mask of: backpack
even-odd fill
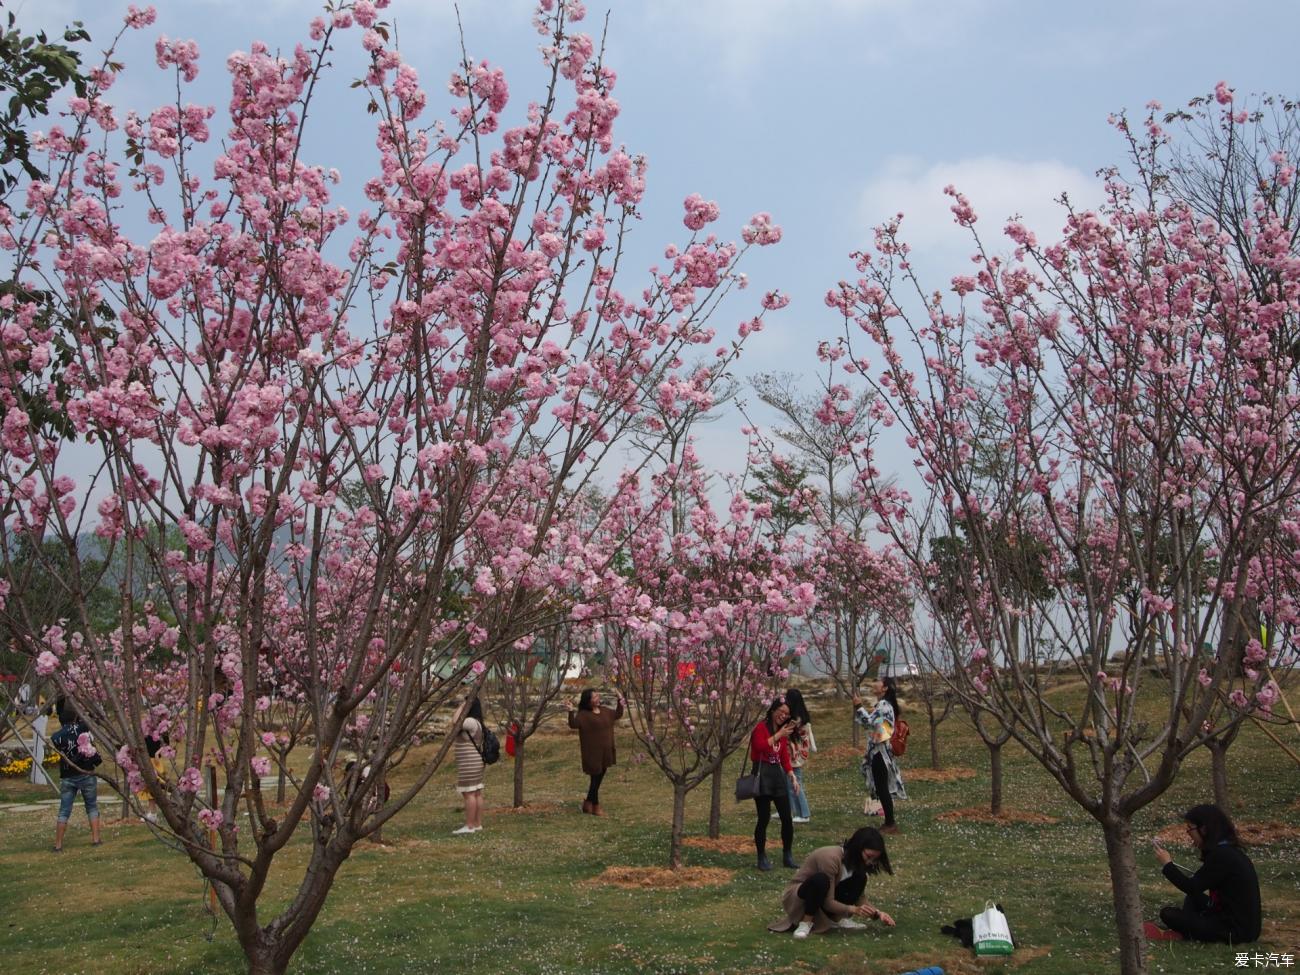
[[[483,741],[481,746],[474,742],[472,736],[467,735],[485,765],[493,765],[500,759],[501,747],[498,737],[485,724],[480,722],[480,726],[482,731]]]
[[[97,751],[90,756],[82,755],[78,748],[78,737],[85,729],[84,725],[77,722],[63,727],[50,738],[50,744],[66,765],[72,766],[81,774],[87,774],[103,762]]]
[[[898,718],[894,725],[892,736],[890,740],[890,746],[891,750],[895,756],[903,756],[906,751],[907,740],[910,733],[910,727],[904,719]]]

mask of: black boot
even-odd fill
[[[792,854],[789,850],[785,850],[783,856],[783,866],[792,869],[797,869],[798,865],[793,858]]]
[[[760,851],[757,855],[757,869],[764,872],[772,870],[773,868],[764,851]]]

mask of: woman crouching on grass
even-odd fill
[[[1183,824],[1190,842],[1199,852],[1202,866],[1191,875],[1179,869],[1158,839],[1153,839],[1154,852],[1166,878],[1186,895],[1182,906],[1167,905],[1160,910],[1163,928],[1146,921],[1144,932],[1150,940],[1176,940],[1183,938],[1199,941],[1241,944],[1256,941],[1260,937],[1262,915],[1259,882],[1253,863],[1243,850],[1232,819],[1216,805],[1204,804],[1193,807],[1184,814]]]
[[[868,876],[882,870],[893,874],[882,833],[874,827],[862,827],[841,845],[818,848],[808,855],[783,894],[784,916],[769,926],[771,932],[793,931],[795,939],[806,939],[810,932],[822,933],[833,929],[862,930],[867,926],[853,918],[876,919],[889,928],[895,925],[893,917],[868,903],[858,903],[863,896]]]

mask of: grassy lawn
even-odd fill
[[[389,846],[363,845],[353,854],[294,966],[297,973],[612,973],[811,972],[889,975],[935,963],[950,973],[1095,973],[1115,971],[1109,885],[1101,832],[1027,756],[1009,747],[1005,762],[1007,807],[1056,817],[1051,824],[995,824],[938,818],[948,811],[988,802],[983,745],[952,718],[939,729],[944,763],[976,769],[975,778],[949,782],[912,781],[898,817],[904,833],[888,840],[896,874],[871,880],[867,898],[894,914],[899,927],[795,940],[765,933],[790,872],[757,873],[751,856],[689,849],[689,864],[735,870],[725,886],[698,889],[626,890],[591,883],[609,865],[661,866],[666,859],[671,795],[656,770],[636,760],[635,741],[622,729],[618,765],[601,788],[605,819],[579,815],[586,780],[580,774],[576,739],[559,728],[529,743],[528,798],[542,810],[528,814],[489,813],[484,832],[467,838],[449,835],[459,822],[450,767],[385,831]],[[140,825],[108,825],[104,847],[91,849],[81,809],[76,810],[63,855],[49,854],[54,813],[4,814],[0,821],[0,953],[9,972],[173,975],[241,970],[241,955],[226,922],[205,914],[201,880],[185,858],[163,847]],[[796,857],[841,839],[867,820],[862,816],[863,784],[848,748],[847,708],[813,702],[821,751],[805,772],[814,820],[796,828]],[[1230,753],[1237,820],[1300,825],[1300,769],[1252,727]],[[1265,939],[1248,950],[1300,954],[1300,841],[1294,839],[1250,848],[1263,885]],[[980,910],[987,897],[1002,902],[1021,946],[1012,960],[978,963],[938,926]],[[1152,971],[1189,975],[1234,970],[1234,948],[1162,943],[1152,948]],[[1210,795],[1208,755],[1189,763],[1175,788],[1141,817],[1143,835],[1176,821],[1179,811]],[[1138,854],[1148,915],[1175,896],[1144,844]],[[285,855],[273,896],[286,899],[304,861],[306,833]],[[509,804],[510,758],[488,770],[488,809]],[[916,713],[904,769],[926,764],[930,747],[923,721]],[[754,809],[725,802],[723,834],[750,835]],[[707,790],[700,788],[688,803],[688,833],[703,835],[707,820]],[[31,793],[5,783],[0,796],[14,802]],[[1193,864],[1191,849],[1170,846],[1178,863]],[[768,843],[780,853],[775,822]],[[738,765],[733,759],[727,774],[728,790]]]

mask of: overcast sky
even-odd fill
[[[779,369],[811,372],[817,339],[833,337],[839,324],[821,302],[827,288],[853,272],[847,253],[871,243],[870,227],[898,211],[936,286],[965,269],[966,243],[951,225],[943,185],[955,183],[995,228],[1016,211],[1045,238],[1061,224],[1052,200],[1065,190],[1076,200],[1096,199],[1095,170],[1121,160],[1122,147],[1105,119],[1120,108],[1138,115],[1152,98],[1175,108],[1224,79],[1241,93],[1263,91],[1299,96],[1294,51],[1300,20],[1298,0],[1212,2],[1182,0],[1070,3],[1047,0],[599,0],[588,4],[587,30],[597,33],[609,10],[608,64],[619,73],[616,140],[649,158],[649,185],[636,247],[642,267],[654,260],[664,244],[685,239],[680,201],[694,191],[722,205],[719,233],[735,237],[750,213],[768,209],[785,229],[785,240],[749,262],[753,296],[777,286],[794,299],[748,347],[740,373]],[[308,0],[162,0],[157,22],[125,50],[129,70],[114,103],[147,108],[160,97],[151,46],[155,34],[197,39],[205,58],[195,97],[224,106],[223,59],[255,38],[290,51],[321,6]],[[540,63],[529,3],[518,0],[460,0],[468,50],[505,68],[513,91],[509,125],[540,91]],[[451,102],[444,83],[459,57],[454,16],[448,0],[394,0],[385,18],[395,21],[406,58],[417,67],[440,116]],[[314,161],[338,167],[354,189],[371,174],[375,152],[361,97],[346,86],[357,74],[343,64],[335,78]],[[5,0],[26,27],[56,28],[80,18],[101,46],[114,34],[127,4],[104,0]],[[711,461],[733,467],[742,460],[734,417],[705,431]],[[755,310],[743,297],[732,309],[737,321]]]

